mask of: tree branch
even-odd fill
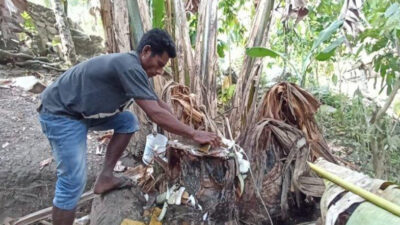
[[[383,107],[381,108],[380,108],[375,117],[372,117],[370,121],[370,124],[376,124],[383,116],[393,101],[397,93],[400,88],[400,77],[396,82],[393,87],[393,89],[391,93],[385,103]]]

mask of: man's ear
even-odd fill
[[[149,45],[145,45],[142,50],[142,54],[147,57],[151,55],[152,51],[151,50],[151,46]]]

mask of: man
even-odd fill
[[[123,111],[131,104],[133,99],[144,111],[151,120],[167,131],[190,138],[201,144],[219,145],[219,139],[216,134],[195,130],[177,120],[168,105],[157,97],[149,82],[148,78],[163,74],[163,68],[167,63],[169,59],[176,56],[175,45],[168,33],[159,29],[153,29],[143,36],[135,52],[111,54],[96,57],[72,67],[42,93],[39,119],[44,133],[50,142],[54,157],[57,163],[57,180],[55,194],[53,201],[53,224],[57,225],[73,223],[76,205],[85,188],[86,180],[86,141],[88,129],[105,130],[114,129],[114,134],[107,148],[104,165],[94,187],[94,193],[99,194],[121,187],[127,180],[113,176],[113,169],[132,136],[140,128],[137,119],[131,112]]]

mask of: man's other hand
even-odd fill
[[[193,140],[201,144],[210,144],[214,147],[218,147],[221,146],[221,139],[215,134],[210,132],[195,130],[192,137]]]

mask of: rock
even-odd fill
[[[21,87],[23,90],[28,91],[34,93],[40,93],[47,87],[39,81],[36,77],[32,76],[24,76],[26,77],[22,77],[14,78],[13,81],[12,85],[14,86]]]
[[[18,43],[20,42],[10,39],[12,40],[5,40],[1,34],[0,35],[0,49],[7,50],[17,50],[18,48]]]
[[[40,21],[36,21],[35,23],[36,27],[45,27],[46,25],[44,22]]]
[[[28,11],[32,18],[32,20],[36,27],[38,31],[38,35],[34,35],[34,39],[41,39],[37,41],[38,48],[34,50],[38,55],[44,55],[48,53],[47,49],[45,47],[45,43],[51,41],[58,35],[58,31],[54,14],[52,9],[51,9],[29,2],[28,5]],[[105,52],[102,38],[98,36],[88,35],[84,33],[82,28],[78,24],[74,22],[68,17],[68,22],[70,25],[71,33],[75,45],[75,49],[77,54],[88,58]]]
[[[55,27],[51,26],[47,26],[49,27],[46,27],[46,29],[50,34],[54,35],[58,35],[58,31]]]

